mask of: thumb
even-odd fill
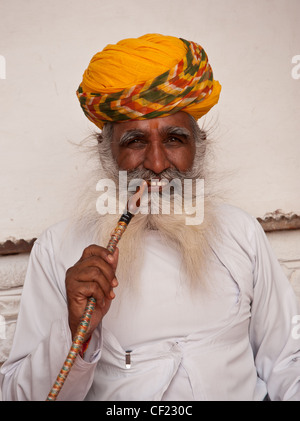
[[[113,254],[109,254],[107,257],[108,264],[109,262],[115,272],[117,267],[119,255],[119,250],[116,246],[116,248]]]

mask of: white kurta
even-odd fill
[[[267,392],[272,400],[300,400],[300,340],[293,334],[293,317],[300,314],[298,302],[271,249],[262,228],[254,218],[232,206],[222,205],[219,209],[222,226],[222,233],[209,263],[209,272],[205,287],[191,293],[185,284],[179,257],[176,251],[162,244],[158,233],[150,232],[145,240],[145,258],[138,291],[133,293],[115,291],[117,296],[102,323],[94,333],[84,360],[78,356],[57,400],[263,400]],[[36,241],[31,254],[14,341],[9,359],[2,367],[2,392],[4,400],[45,400],[71,346],[71,336],[68,324],[65,284],[65,273],[80,257],[84,248],[91,244],[92,236],[86,231],[72,230],[66,221],[50,228]],[[130,369],[125,366],[125,354],[130,351]]]

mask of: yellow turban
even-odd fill
[[[208,112],[218,101],[221,89],[219,82],[213,79],[213,74],[204,49],[196,43],[175,37],[156,34],[148,34],[138,38],[125,39],[114,45],[108,45],[93,57],[88,67],[84,73],[82,82],[76,92],[81,106],[86,116],[101,129],[106,122],[111,121],[118,122],[132,120],[137,120],[167,116],[182,110],[189,113],[197,120]]]

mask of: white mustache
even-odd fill
[[[158,174],[150,170],[142,169],[137,169],[133,170],[127,171],[127,177],[129,182],[135,179],[152,180],[165,180],[170,181],[174,179],[178,179],[182,180],[186,178],[186,173],[181,172],[175,169],[168,169]]]

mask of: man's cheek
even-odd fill
[[[131,170],[139,168],[137,167],[142,167],[143,161],[143,156],[135,151],[129,151],[131,152],[126,151],[126,153],[120,154],[116,161],[119,168],[119,169],[126,170]]]

